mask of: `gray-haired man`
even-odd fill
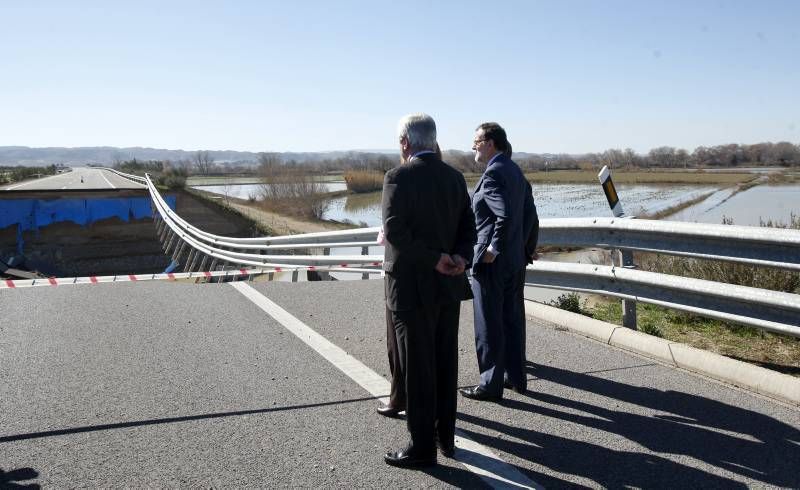
[[[458,351],[457,346],[460,301],[471,298],[470,287],[464,272],[471,262],[476,235],[475,224],[465,181],[461,173],[441,161],[435,152],[437,147],[435,122],[427,114],[411,114],[401,119],[397,128],[403,164],[387,172],[384,181],[382,207],[386,245],[384,263],[386,304],[392,315],[402,369],[405,374],[407,423],[411,441],[405,448],[385,455],[385,461],[393,466],[409,467],[435,464],[437,442],[445,456],[454,454],[454,435],[457,397],[456,391]]]

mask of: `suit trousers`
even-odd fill
[[[386,307],[386,322],[387,350],[390,372],[392,378],[388,406],[394,408],[405,409],[406,405],[405,376],[402,365],[394,323],[391,310]]]
[[[517,270],[504,267],[501,254],[492,264],[478,264],[472,275],[472,286],[474,298],[474,325],[477,357],[481,380],[479,385],[493,396],[501,397],[506,378],[513,386],[524,389],[527,384],[527,378],[524,370],[526,341],[524,303],[524,286],[525,268]]]
[[[451,302],[408,310],[392,311],[392,317],[397,337],[402,369],[405,373],[407,427],[411,436],[411,442],[418,454],[435,454],[437,437],[445,445],[452,446],[454,438],[457,398],[458,354],[458,330],[460,310],[460,302]]]

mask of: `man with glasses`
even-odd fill
[[[525,358],[525,320],[523,291],[526,264],[538,258],[535,252],[539,223],[530,185],[517,164],[511,159],[512,149],[504,129],[495,122],[481,124],[476,130],[472,148],[476,162],[487,165],[471,199],[476,222],[477,238],[472,269],[472,288],[474,296],[474,326],[480,381],[479,385],[459,390],[464,397],[477,400],[502,400],[504,387],[523,394],[527,388],[527,378],[524,370]]]
[[[395,332],[401,372],[405,375],[407,425],[411,441],[404,449],[387,453],[384,458],[389,465],[404,467],[436,465],[438,445],[444,456],[454,456],[454,438],[457,398],[458,352],[457,342],[460,302],[472,296],[464,269],[471,263],[475,236],[475,223],[464,178],[461,173],[444,163],[436,154],[436,124],[427,114],[411,114],[401,119],[397,128],[403,164],[386,173],[383,188],[382,204],[385,245],[384,266],[386,303]]]

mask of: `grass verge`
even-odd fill
[[[755,328],[726,323],[648,304],[637,303],[637,317],[638,329],[645,333],[757,365],[800,378],[800,339],[794,337],[770,333]],[[591,310],[580,312],[596,319],[618,325],[622,324],[621,301],[610,300],[595,305]]]

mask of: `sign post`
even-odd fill
[[[624,213],[617,193],[611,178],[611,173],[607,166],[604,166],[599,173],[598,177],[612,212],[615,217],[622,217]]]
[[[624,212],[611,177],[611,172],[606,165],[599,172],[598,177],[614,217],[620,218],[624,216]],[[623,320],[623,326],[629,328],[637,330],[636,303],[634,300],[622,300]],[[635,268],[632,252],[629,250],[619,250],[619,258],[620,266],[624,268]],[[615,260],[612,254],[612,262]]]

